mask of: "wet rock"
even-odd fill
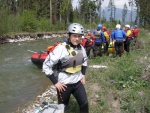
[[[54,86],[50,86],[50,87],[46,89],[46,91],[42,93],[42,94],[37,96],[36,101],[33,102],[25,108],[23,109],[22,109],[21,113],[35,113],[40,106],[41,106],[43,102],[50,103],[52,103],[57,104],[57,100],[55,100],[57,96],[57,92],[55,87]]]
[[[0,36],[0,44],[8,43],[17,42],[27,41],[41,39],[53,38],[60,37],[64,37],[65,36],[66,38],[67,34],[65,33],[36,33],[38,34],[34,33],[35,34],[21,34],[9,35],[11,36],[7,35]]]

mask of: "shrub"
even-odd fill
[[[40,18],[42,19],[38,20],[38,30],[41,31],[50,31],[50,26],[51,28],[50,21],[51,20],[44,18]]]
[[[0,17],[0,35],[6,34],[8,30],[8,16],[6,12],[3,12]]]
[[[35,15],[33,11],[31,11],[25,10],[22,15],[21,18],[21,29],[24,31],[28,32],[32,32],[36,31],[37,27],[37,23]]]

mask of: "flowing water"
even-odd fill
[[[29,50],[37,52],[46,50],[49,45],[53,45],[55,42],[64,40],[62,39],[64,38],[53,38],[51,39],[47,39],[32,41],[13,43],[1,44],[0,47],[0,113],[11,113],[22,107],[26,106],[26,105],[34,100],[36,96],[42,93],[47,87],[47,86],[51,84],[50,80],[49,80],[41,70],[43,69],[37,67],[31,62],[31,58],[32,52],[26,51]]]

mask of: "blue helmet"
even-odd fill
[[[98,24],[97,29],[101,29],[102,27],[102,25],[100,24]]]
[[[136,25],[134,25],[134,28],[138,28],[138,26]]]

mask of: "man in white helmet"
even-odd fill
[[[55,47],[55,49],[50,53],[46,59],[43,64],[43,72],[45,72],[46,76],[50,79],[55,86],[57,90],[58,99],[58,103],[60,104],[64,104],[66,109],[68,105],[71,94],[74,96],[78,103],[80,108],[80,112],[78,113],[89,113],[87,95],[84,87],[85,81],[85,74],[87,66],[87,57],[86,52],[84,48],[80,43],[81,43],[82,37],[84,34],[84,30],[83,26],[77,23],[73,23],[69,25],[68,30],[68,37],[67,41],[62,43]],[[54,75],[53,68],[56,63],[58,67],[56,71],[57,71],[56,75]]]
[[[121,25],[119,24],[116,25],[116,30],[113,31],[111,35],[113,40],[114,40],[115,46],[116,56],[119,55],[121,57],[123,49],[123,43],[126,39],[126,35],[124,31],[122,30],[121,29]]]
[[[130,45],[132,38],[132,34],[133,36],[132,31],[130,28],[130,25],[126,24],[128,25],[125,25],[125,29],[126,35],[127,36],[126,40],[124,44],[124,47],[125,51],[129,53],[130,49]]]

